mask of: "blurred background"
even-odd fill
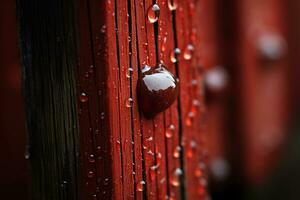
[[[211,199],[234,199],[295,200],[300,199],[300,191],[298,187],[300,176],[300,111],[299,107],[300,93],[299,85],[300,71],[300,0],[214,0],[214,8],[215,21],[214,28],[217,38],[214,43],[218,48],[218,61],[220,65],[209,68],[205,75],[205,82],[207,98],[207,116],[208,144],[210,155],[209,163]],[[1,199],[28,199],[28,186],[30,181],[26,159],[26,137],[24,111],[21,87],[21,72],[18,42],[16,3],[12,0],[0,0],[0,84],[1,94],[0,103],[0,191]]]

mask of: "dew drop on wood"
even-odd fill
[[[132,98],[128,98],[126,102],[126,107],[130,108],[131,107],[133,106],[133,99]]]
[[[153,4],[148,10],[148,19],[150,23],[154,23],[158,21],[160,13],[160,6],[159,8],[158,4]]]
[[[170,52],[170,60],[172,63],[176,63],[179,55],[181,52],[182,51],[178,48],[175,48],[174,50]]]
[[[175,187],[181,186],[180,185],[180,177],[182,174],[182,170],[179,168],[177,168],[174,172],[170,178],[170,184]]]
[[[91,156],[90,154],[88,159],[90,163],[94,163],[95,161],[95,157],[92,153]]]
[[[89,171],[87,176],[90,178],[93,178],[94,176],[94,172],[93,171]]]
[[[83,92],[81,93],[79,98],[82,103],[84,103],[88,101],[88,97],[86,93]]]
[[[194,49],[194,46],[192,44],[188,44],[184,51],[183,56],[185,60],[191,60],[192,58],[193,53]]]
[[[141,192],[144,191],[145,185],[145,181],[141,180],[143,181],[138,182],[136,186],[136,190]]]
[[[167,129],[165,134],[166,138],[172,138],[175,132],[175,127],[172,123]]]
[[[178,0],[168,0],[168,7],[170,11],[173,11],[177,9],[178,7]]]
[[[178,146],[174,149],[173,156],[175,158],[179,158],[180,156],[181,147],[179,146]]]
[[[129,78],[132,76],[133,72],[133,68],[129,67],[131,68],[128,68],[126,73],[126,77]]]

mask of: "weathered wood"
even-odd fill
[[[26,105],[27,125],[29,139],[28,148],[28,157],[30,161],[30,168],[32,183],[32,199],[78,199],[78,186],[77,182],[78,172],[78,157],[79,151],[78,141],[77,116],[75,88],[76,52],[76,34],[74,31],[74,5],[72,1],[38,1],[31,0],[27,1],[18,1],[19,23],[21,47],[24,91]]]
[[[172,12],[169,8],[170,1],[164,0],[156,2],[160,8],[160,15],[157,23],[150,23],[147,14],[154,2],[149,0],[83,1],[49,1],[41,3],[32,0],[28,2],[19,1],[25,90],[28,107],[27,112],[29,135],[31,139],[31,164],[33,168],[33,188],[36,199],[201,199],[205,199],[207,194],[206,159],[207,161],[203,124],[204,101],[202,87],[202,69],[199,64],[203,53],[199,36],[202,26],[196,19],[200,17],[202,2],[189,0],[187,4],[177,0],[178,8]],[[153,67],[161,61],[180,79],[180,96],[172,106],[152,119],[146,119],[139,109],[136,91],[137,80],[142,68],[146,65]],[[175,48],[180,48],[182,53],[177,56],[177,62],[172,62],[169,57]],[[51,178],[45,179],[47,174],[51,174]]]

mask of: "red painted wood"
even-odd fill
[[[242,124],[243,144],[245,152],[243,165],[244,175],[249,183],[261,183],[270,172],[279,157],[282,147],[284,143],[287,123],[287,103],[288,99],[287,86],[287,62],[286,57],[277,60],[271,63],[261,62],[261,55],[257,50],[259,39],[263,34],[276,34],[286,40],[286,25],[284,21],[284,1],[278,0],[267,0],[261,1],[245,0],[240,2],[240,13],[241,19],[240,23],[241,29],[241,46],[240,44],[241,53],[239,62],[241,66],[238,82],[242,85],[241,94],[241,98]]]
[[[179,7],[173,12],[169,10],[168,5],[169,1],[163,0],[156,2],[160,8],[159,21],[155,24],[151,24],[147,17],[148,9],[153,5],[153,1],[148,0],[144,1],[136,0],[125,1],[121,0],[102,2],[91,0],[87,2],[80,1],[79,17],[80,37],[78,76],[79,118],[81,141],[81,174],[83,181],[80,193],[82,198],[89,199],[145,199],[179,199],[184,195],[189,199],[204,199],[206,194],[206,174],[205,169],[206,157],[203,134],[202,120],[204,108],[202,87],[201,83],[203,71],[198,68],[202,55],[200,48],[201,41],[196,34],[201,27],[197,19],[191,22],[190,18],[199,18],[198,14],[192,14],[200,11],[201,3],[194,4],[193,0],[187,3],[179,2]],[[180,101],[176,102],[167,110],[152,119],[146,119],[139,109],[136,92],[136,86],[140,70],[146,65],[153,67],[159,62],[163,62],[172,73],[179,74],[180,84]],[[170,59],[170,54],[178,44],[182,52],[176,64],[172,63]],[[190,42],[195,48],[191,60],[184,60],[184,50]],[[88,100],[83,102],[79,99],[82,92],[86,93]],[[192,102],[197,99],[201,103],[201,107],[193,107]],[[191,118],[187,118],[189,111],[196,115]],[[197,84],[191,85],[192,79],[196,80]],[[129,68],[133,70],[128,77]],[[180,175],[181,170],[185,173]]]

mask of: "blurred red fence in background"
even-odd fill
[[[300,45],[299,33],[300,27],[295,19],[299,19],[300,7],[298,1],[265,0],[205,1],[190,0],[186,2],[179,1],[176,10],[170,12],[169,1],[163,0],[157,2],[160,8],[159,22],[154,25],[147,22],[146,14],[153,1],[122,0],[101,2],[94,0],[79,0],[77,13],[79,42],[77,74],[77,88],[79,96],[88,93],[88,101],[79,97],[78,103],[81,158],[81,199],[91,199],[95,191],[100,192],[103,198],[116,198],[159,199],[170,198],[204,199],[211,193],[213,197],[220,190],[232,190],[236,187],[257,186],[262,185],[273,173],[285,149],[288,136],[289,123],[300,98],[297,82],[300,72],[295,66],[299,65]],[[24,156],[26,140],[23,100],[21,93],[21,72],[17,29],[16,6],[14,1],[6,0],[1,2],[0,11],[0,70],[1,80],[0,157],[0,197],[14,199],[27,199],[29,184],[26,163]],[[168,110],[151,120],[144,118],[139,111],[135,88],[140,70],[145,63],[151,66],[155,65],[162,60],[171,72],[178,75],[180,79],[180,97]],[[186,51],[191,43],[196,48],[192,58],[185,58]],[[181,57],[173,55],[175,48],[181,49]],[[94,135],[90,133],[100,131],[111,134]],[[210,181],[206,192],[206,178]],[[105,113],[112,113],[103,120]],[[106,92],[107,96],[101,96],[100,92]],[[125,76],[120,76],[119,71],[124,72]],[[180,178],[173,176],[177,173]],[[91,156],[95,159],[91,163]]]

